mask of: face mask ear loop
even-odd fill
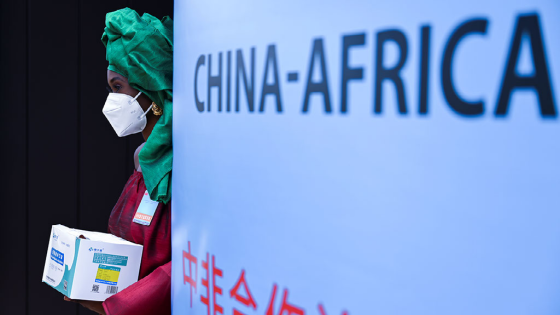
[[[145,112],[139,117],[140,119],[146,116],[147,114],[153,106],[154,105],[150,105],[150,106],[147,110],[146,112]]]
[[[136,100],[142,93],[141,90],[132,100],[129,100],[128,104],[129,102],[129,104]]]

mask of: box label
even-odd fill
[[[104,265],[100,264],[97,271],[95,282],[97,283],[101,283],[111,285],[115,285],[117,284],[121,269],[119,267],[109,266]]]
[[[93,263],[107,264],[114,265],[123,266],[127,266],[128,258],[127,256],[123,256],[107,254],[99,253],[95,253],[93,259]]]
[[[51,259],[62,266],[64,266],[64,253],[61,252],[57,250],[53,247],[52,249],[51,247],[51,256],[50,254]]]

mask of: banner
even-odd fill
[[[317,1],[192,0],[175,2],[173,221],[172,309],[174,314],[351,315],[390,314],[480,315],[487,314],[560,314],[560,106],[560,1]]]

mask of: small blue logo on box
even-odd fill
[[[51,248],[51,259],[57,263],[63,266],[64,266],[64,253],[63,253],[59,251],[54,248]]]

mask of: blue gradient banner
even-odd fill
[[[560,110],[560,2],[556,1],[260,1],[175,1],[173,221],[172,305],[174,314],[360,315],[382,314],[483,315],[508,314],[555,315],[560,313]]]

